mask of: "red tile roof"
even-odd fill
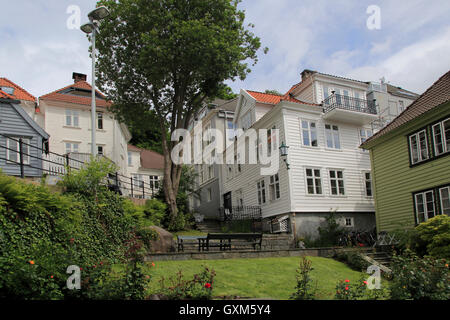
[[[277,104],[282,101],[287,101],[296,103],[303,104],[318,106],[317,104],[314,104],[301,101],[295,98],[290,94],[294,87],[298,86],[298,84],[294,86],[284,95],[280,95],[265,93],[258,92],[256,91],[246,90],[257,102],[276,105]]]
[[[68,93],[61,93],[61,91],[72,88],[75,88],[87,90],[92,90],[91,85],[85,81],[81,81],[74,83],[62,88],[42,96],[38,99],[42,100],[55,101],[67,102],[77,104],[86,105],[91,106],[91,96],[81,96],[75,95]],[[97,94],[104,99],[96,98],[96,106],[108,107],[112,104],[107,101],[104,95],[96,89]]]
[[[450,70],[439,79],[405,110],[386,126],[362,144],[364,146],[378,138],[409,122],[436,107],[450,101]]]
[[[11,87],[15,89],[13,94],[8,94],[0,89],[0,97],[4,98],[5,97],[10,99],[14,99],[21,100],[36,102],[36,98],[24,89],[7,78],[1,77],[0,80],[0,87]]]
[[[130,144],[128,144],[128,150],[131,151],[140,152],[141,167],[145,169],[164,169],[164,156],[154,151],[139,148]]]

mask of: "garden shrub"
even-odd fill
[[[205,266],[203,270],[200,274],[195,274],[191,280],[185,280],[181,270],[173,277],[169,278],[170,285],[167,287],[164,277],[160,281],[160,291],[158,294],[169,300],[210,300],[212,296],[215,273],[215,271]]]
[[[368,284],[363,275],[357,283],[351,283],[351,281],[347,279],[345,280],[340,280],[336,286],[335,299],[340,300],[386,300],[390,298],[390,294],[389,290],[385,288],[375,289],[369,289]]]
[[[416,232],[413,238],[413,245],[412,247],[418,254],[423,255],[427,254],[436,257],[450,259],[450,217],[446,215],[439,215],[420,224],[415,228]]]
[[[446,300],[450,299],[450,273],[448,265],[449,261],[446,259],[438,259],[430,256],[420,257],[410,250],[406,250],[403,255],[394,255],[391,266],[393,278],[390,285],[393,299],[435,300]]]
[[[304,257],[301,258],[299,267],[296,272],[296,280],[297,284],[295,290],[295,291],[291,297],[291,299],[298,300],[314,300],[316,288],[313,288],[312,279],[310,275],[311,271],[313,270],[311,261]]]
[[[338,251],[335,256],[335,259],[344,263],[354,270],[359,271],[366,271],[367,269],[370,265],[370,263],[363,259],[361,255],[357,252],[353,251]]]
[[[78,171],[73,171],[62,179],[63,194],[52,192],[47,186],[28,184],[21,180],[0,174],[0,275],[0,298],[39,299],[58,299],[63,297],[76,298],[107,297],[119,297],[127,293],[126,286],[106,280],[106,274],[111,270],[98,266],[126,261],[127,242],[135,235],[144,247],[153,236],[151,231],[139,230],[131,213],[127,211],[123,199],[103,185],[104,179],[111,170],[111,166],[99,161],[93,160],[90,164]],[[86,290],[86,294],[66,289],[66,270],[69,265],[76,265],[82,268],[82,279],[90,283],[91,288],[110,283],[112,287],[117,287],[116,294],[107,295],[105,290],[95,293],[91,290]],[[125,279],[129,280],[138,277],[139,272],[130,267]]]

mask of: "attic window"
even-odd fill
[[[8,87],[4,86],[5,87],[0,87],[1,90],[10,95],[13,95],[14,94],[14,90],[16,90],[12,87]]]

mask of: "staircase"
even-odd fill
[[[372,251],[374,252],[367,252],[367,256],[371,258],[380,264],[389,268],[391,264],[392,259],[391,255],[387,252],[382,252],[384,251],[378,252]]]
[[[222,233],[222,227],[220,221],[216,220],[203,220],[203,221],[196,224],[198,230],[205,233]]]

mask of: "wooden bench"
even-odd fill
[[[177,243],[178,251],[184,251],[185,247],[197,247],[198,244],[198,251],[203,251],[205,247],[205,243],[207,236],[177,236]]]
[[[252,246],[255,251],[258,246],[261,250],[262,234],[260,233],[208,233],[207,237],[202,249],[206,249],[208,251],[210,247],[218,247],[222,251],[226,250],[230,250],[239,246],[244,247]],[[218,240],[220,242],[214,242]],[[200,251],[200,244],[199,249]]]

